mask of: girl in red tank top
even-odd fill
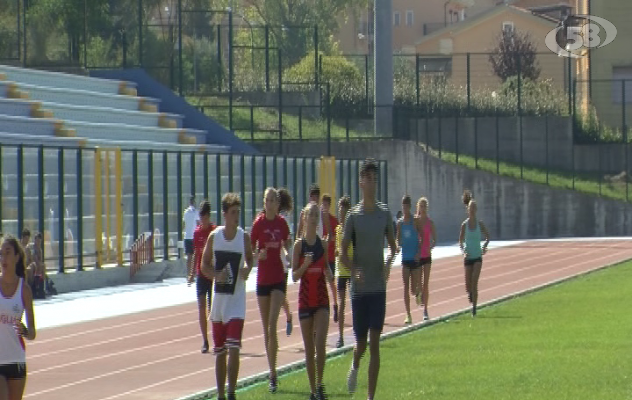
[[[305,351],[306,364],[311,392],[310,399],[325,398],[323,379],[326,356],[326,341],[329,324],[329,300],[327,286],[329,282],[333,282],[334,277],[328,265],[327,243],[320,239],[316,232],[320,216],[320,209],[316,203],[309,203],[304,210],[306,228],[304,237],[298,239],[294,244],[292,262],[292,274],[294,282],[300,279],[299,294],[299,316]]]

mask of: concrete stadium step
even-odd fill
[[[42,102],[41,107],[46,110],[50,110],[55,118],[94,123],[108,123],[115,120],[119,123],[149,127],[180,128],[183,126],[183,117],[176,114],[117,109],[106,107],[99,107],[87,105],[74,105],[51,102]],[[0,114],[2,109],[0,106]]]
[[[70,120],[64,120],[64,127],[74,130],[76,132],[76,136],[94,140],[108,140],[125,142],[130,141],[137,141],[156,142],[156,144],[190,144],[205,143],[206,136],[207,132],[201,130],[170,128],[148,127],[118,123],[95,123]]]
[[[107,94],[136,95],[136,83],[130,82],[96,78],[72,74],[24,68],[2,65],[0,65],[0,74],[4,75],[6,80],[22,83],[40,86],[50,86],[53,82],[55,87],[73,89],[87,90],[100,93]]]
[[[5,81],[4,83],[20,93],[26,95],[28,99],[58,103],[73,105],[90,105],[100,107],[105,107],[128,110],[136,110],[152,112],[158,112],[159,99],[115,94],[108,94],[77,89],[72,89],[42,86],[13,82],[16,86],[11,86],[12,81]],[[3,97],[10,97],[6,95]]]
[[[24,134],[26,139],[27,135],[32,139],[38,136],[46,138],[53,138],[56,136],[63,136],[64,128],[62,121],[45,118],[34,118],[19,116],[0,115],[0,127],[5,134]],[[47,144],[44,140],[41,144]]]

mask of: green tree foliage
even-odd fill
[[[533,80],[537,80],[541,71],[536,58],[537,52],[535,44],[528,33],[518,33],[515,31],[503,31],[498,37],[496,46],[489,56],[490,63],[495,74],[504,82],[511,77],[520,75],[524,78]]]

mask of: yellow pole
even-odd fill
[[[117,261],[119,266],[123,266],[123,220],[122,197],[122,164],[121,149],[117,148],[115,151],[115,166],[116,204],[117,244]]]
[[[103,233],[102,228],[102,188],[101,173],[102,175],[101,166],[101,150],[97,148],[94,155],[94,180],[95,190],[94,194],[95,198],[95,247],[97,268],[101,268],[103,264],[102,255],[102,237]]]
[[[319,176],[319,185],[323,193],[327,193],[331,195],[332,201],[330,209],[330,213],[335,216],[336,210],[336,206],[337,202],[336,193],[335,164],[335,158],[322,156],[320,161]]]
[[[110,205],[111,201],[110,182],[110,150],[105,150],[104,154],[105,154],[105,194],[106,200],[105,204],[106,224],[106,228],[105,232],[106,236],[106,257],[107,263],[111,261],[110,245],[111,223],[111,209]]]

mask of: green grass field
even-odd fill
[[[376,399],[490,400],[513,399],[623,400],[632,398],[632,341],[630,337],[632,322],[629,303],[632,284],[632,261],[482,310],[475,319],[464,315],[382,343],[382,363]],[[366,399],[367,359],[363,360],[359,377],[358,392],[352,396],[346,392],[346,377],[352,356],[347,355],[329,361],[326,366],[325,383],[330,398]],[[279,400],[308,399],[309,388],[305,372],[301,371],[280,378],[279,392],[273,396],[267,392],[267,385],[262,384],[238,392],[238,398],[250,400],[274,399]]]

